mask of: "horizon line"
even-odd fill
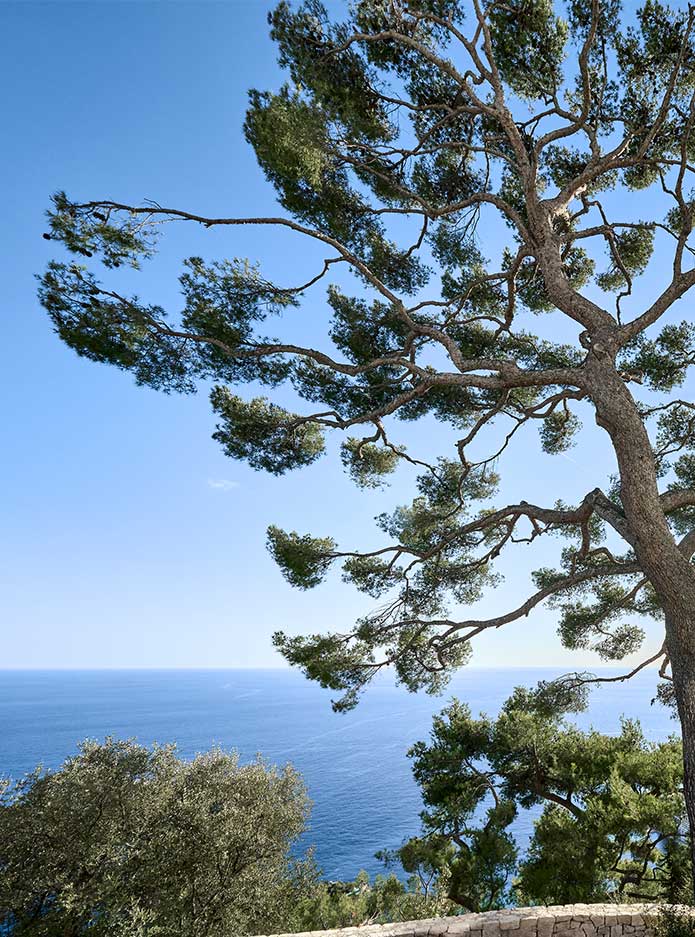
[[[0,673],[17,672],[107,672],[130,671],[227,671],[231,670],[256,671],[279,671],[301,673],[296,667],[283,665],[231,665],[227,666],[185,665],[160,666],[154,665],[130,665],[108,666],[104,665],[84,666],[32,666],[18,665],[16,666],[0,666]],[[567,666],[559,663],[557,664],[502,664],[498,665],[486,664],[469,664],[456,669],[453,673],[460,673],[471,670],[553,670]],[[576,668],[572,672],[603,670],[621,670],[620,665],[598,664],[589,668]],[[642,669],[658,669],[656,663]]]

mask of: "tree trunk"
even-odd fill
[[[693,631],[695,621],[695,608],[688,622],[667,619],[667,633],[673,637],[668,643],[675,694],[680,722],[683,747],[684,781],[684,795],[689,824],[691,855],[693,870],[693,895],[690,900],[695,901],[695,655],[690,651],[680,649],[677,635]]]
[[[693,885],[695,897],[695,573],[689,557],[682,552],[671,531],[659,497],[656,467],[652,447],[641,415],[627,386],[615,370],[612,358],[601,351],[592,349],[587,362],[592,384],[591,395],[596,408],[596,422],[610,435],[617,457],[621,486],[621,502],[633,541],[632,546],[639,562],[655,591],[665,615],[665,645],[671,665],[674,690],[681,726],[683,744],[684,794],[690,829],[691,855],[693,859]]]

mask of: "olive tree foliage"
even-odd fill
[[[351,707],[376,671],[389,664],[408,688],[435,691],[468,656],[476,635],[519,621],[544,602],[556,606],[566,647],[593,649],[610,662],[639,649],[644,637],[633,616],[651,615],[664,620],[664,645],[645,652],[644,664],[657,662],[677,704],[686,739],[686,798],[695,824],[695,577],[691,563],[695,498],[695,403],[676,394],[695,358],[695,327],[672,307],[695,285],[692,255],[695,88],[694,12],[651,0],[623,11],[618,0],[390,0],[355,0],[334,22],[317,0],[294,6],[282,2],[269,19],[287,81],[277,92],[252,91],[244,131],[282,206],[276,217],[203,216],[191,208],[55,196],[46,237],[63,243],[77,261],[54,261],[40,280],[40,297],[62,339],[82,355],[132,372],[139,384],[186,393],[209,381],[223,451],[274,474],[310,465],[337,433],[347,470],[359,486],[380,485],[396,466],[409,464],[418,475],[412,502],[378,518],[385,544],[374,551],[336,543],[329,533],[268,531],[269,546],[289,581],[301,587],[315,586],[333,564],[341,564],[344,578],[380,602],[376,610],[342,633],[274,637],[285,658],[341,695],[337,707]],[[307,282],[274,284],[250,261],[189,258],[181,276],[182,310],[175,315],[105,282],[81,259],[92,257],[106,267],[137,266],[154,252],[157,234],[173,219],[209,228],[285,230],[323,250],[325,260]],[[595,486],[572,506],[557,492],[546,504],[507,503],[498,490],[498,469],[530,427],[537,427],[544,451],[563,452],[586,412],[606,434],[618,462],[615,484],[605,491]],[[478,618],[465,611],[495,580],[494,562],[507,546],[555,535],[566,538],[555,568],[538,569],[528,595],[497,617]],[[452,449],[441,455],[407,449],[398,435],[399,421],[434,418],[452,428]],[[292,340],[294,307],[326,309],[325,338],[316,349]],[[286,385],[304,402],[300,413],[287,410],[273,396]],[[489,232],[506,231],[506,246],[491,256]],[[268,390],[250,400],[237,391],[247,381]],[[652,268],[659,286],[638,289],[639,277]],[[335,284],[337,270],[353,274],[354,290]]]
[[[0,932],[16,935],[114,935],[136,937],[146,934],[210,937],[283,931],[297,900],[307,894],[314,877],[313,865],[290,859],[289,850],[304,827],[309,807],[302,783],[290,768],[278,772],[259,761],[241,766],[235,756],[216,749],[187,762],[178,758],[173,746],[146,748],[131,742],[108,739],[102,744],[87,742],[56,771],[35,771],[13,785],[6,784],[0,800]]]
[[[444,873],[449,897],[467,910],[480,911],[510,905],[642,900],[678,903],[693,898],[684,791],[681,741],[673,738],[657,744],[646,741],[638,722],[625,720],[617,736],[581,730],[566,718],[556,697],[552,706],[543,688],[534,690],[516,689],[495,720],[483,715],[475,719],[466,705],[455,701],[435,718],[429,742],[418,742],[409,752],[424,804],[422,834],[406,841],[393,855],[409,871],[424,867]],[[528,848],[520,850],[510,830],[520,811],[530,809],[537,814]]]

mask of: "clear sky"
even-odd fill
[[[274,196],[241,132],[248,88],[276,88],[282,79],[267,32],[265,0],[216,2],[158,2],[0,3],[0,65],[4,95],[0,177],[3,181],[2,314],[1,371],[3,410],[0,473],[0,625],[2,636],[0,667],[221,667],[282,665],[269,640],[277,627],[292,632],[346,627],[373,603],[334,576],[313,592],[298,592],[285,583],[264,547],[268,523],[317,535],[332,533],[344,547],[364,545],[375,537],[372,517],[412,496],[412,477],[400,474],[392,488],[366,494],[353,488],[335,455],[278,479],[227,460],[211,437],[215,422],[205,392],[193,397],[166,396],[134,386],[131,376],[80,359],[57,339],[37,302],[35,280],[57,248],[41,238],[50,193],[62,187],[74,198],[107,197],[136,203],[146,198],[204,213],[240,215],[276,212]],[[295,282],[313,267],[306,247],[289,236],[249,231],[221,234],[172,225],[156,261],[144,273],[138,287],[147,299],[175,305],[180,259],[191,254],[252,257],[281,282]],[[599,431],[589,425],[576,448],[561,457],[540,456],[535,433],[517,443],[502,466],[504,500],[573,501],[607,478],[613,458]],[[553,612],[543,611],[479,642],[475,664],[597,666],[595,657],[564,652],[556,636]],[[551,564],[557,540],[532,553],[519,551],[505,560],[506,581],[475,610],[494,614],[525,599],[529,568]],[[326,309],[317,292],[298,316],[298,329],[316,339],[325,333]],[[446,453],[447,431],[429,425],[416,431],[420,445]]]

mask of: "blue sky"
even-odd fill
[[[412,477],[399,474],[391,490],[363,493],[354,489],[335,454],[298,473],[274,479],[225,458],[211,437],[215,425],[205,392],[193,397],[166,396],[134,386],[131,376],[78,358],[56,338],[35,297],[35,278],[57,249],[41,238],[50,193],[62,187],[74,198],[106,197],[137,203],[145,198],[199,212],[232,215],[275,213],[274,196],[241,132],[248,87],[275,88],[282,80],[268,36],[263,2],[0,3],[0,37],[6,135],[0,153],[0,176],[3,180],[2,322],[3,456],[0,466],[0,509],[3,520],[0,566],[1,667],[191,667],[276,666],[283,663],[271,647],[270,634],[279,627],[291,632],[344,628],[373,603],[334,576],[313,592],[298,592],[285,583],[264,547],[268,523],[317,535],[331,533],[346,548],[374,542],[373,517],[412,496]],[[263,231],[205,232],[172,224],[157,259],[144,271],[139,289],[146,298],[175,306],[181,258],[198,252],[208,257],[249,256],[280,281],[298,283],[317,257],[289,234]],[[534,433],[519,442],[502,465],[505,498],[552,503],[558,496],[570,502],[604,481],[614,462],[603,437],[589,424],[576,448],[563,457],[540,456]],[[486,666],[557,665],[596,667],[597,659],[564,651],[556,638],[553,612],[543,611],[479,642],[473,662]],[[557,540],[532,553],[517,550],[504,561],[506,581],[475,610],[492,615],[524,600],[528,569],[551,563]],[[326,310],[318,292],[298,315],[297,331],[317,339],[325,332]],[[430,425],[413,430],[417,444],[447,452],[448,431]]]

